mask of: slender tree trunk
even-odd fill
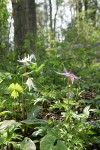
[[[82,20],[82,2],[83,1],[79,0],[76,2],[76,15],[78,16],[76,16],[79,22],[80,21]]]
[[[52,4],[51,0],[49,0],[49,4],[50,12],[50,25],[51,33],[53,29],[52,26]]]
[[[58,5],[56,1],[56,12],[54,18],[54,39],[56,36],[56,23],[58,11]]]
[[[86,19],[91,19],[93,22],[95,26],[96,23],[96,16],[98,4],[97,0],[87,1],[89,0],[84,0],[85,16]]]
[[[36,28],[37,30],[36,21],[36,9],[35,0],[20,0],[16,2],[16,0],[12,0],[13,13],[14,23],[14,34],[15,50],[16,48],[19,54],[22,53],[20,54],[25,53],[27,53],[27,50],[30,50],[30,52],[34,51],[34,47],[36,34],[37,33],[36,30],[37,32]],[[26,44],[25,50],[23,47],[25,40],[28,36],[28,41],[29,39],[28,45]]]
[[[45,0],[44,5],[44,11],[45,9],[44,14],[45,14],[44,17],[45,18],[44,21],[45,26],[43,27],[47,27],[48,25],[48,18],[49,20],[48,13],[48,5],[47,0]]]
[[[87,18],[87,14],[88,6],[88,0],[84,0],[84,8],[85,14],[85,18]]]
[[[92,3],[92,5],[90,9],[92,10],[91,15],[90,13],[90,17],[93,22],[94,26],[96,25],[96,17],[98,4],[97,0],[94,0]]]

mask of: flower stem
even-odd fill
[[[22,114],[24,120],[25,116],[25,106],[26,104],[23,92],[22,95],[22,102],[23,106],[22,111],[23,116]],[[22,75],[22,86],[24,89],[24,83],[23,85],[24,81],[24,77]],[[26,64],[24,67],[24,73],[26,73]]]
[[[68,109],[69,111],[70,101],[70,78],[68,78]]]
[[[69,76],[68,81],[68,111],[70,108],[70,84],[71,78]],[[72,68],[71,66],[70,73],[72,73]]]
[[[22,117],[24,120],[24,115],[25,117],[24,112],[24,96],[22,92],[22,105],[23,103],[22,108]],[[22,88],[23,86],[23,75],[22,77]]]

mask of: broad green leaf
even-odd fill
[[[13,125],[17,127],[21,125],[21,123],[19,123],[14,120],[7,120],[0,122],[0,130],[2,130]]]
[[[44,121],[46,120],[34,118],[32,119],[27,119],[20,122],[24,123],[28,125],[35,124],[40,124],[44,125],[48,122]]]
[[[27,119],[20,122],[23,122],[21,123],[32,124],[46,124],[46,121],[42,119],[37,119],[36,116],[37,116],[39,112],[42,107],[37,105],[34,105],[32,109],[27,115]]]
[[[90,135],[95,135],[97,133],[91,130],[90,130],[86,133]]]
[[[23,89],[22,86],[20,86],[17,82],[15,86],[17,86],[15,88],[18,92],[23,93]]]
[[[31,119],[30,120],[36,117],[38,113],[42,107],[37,105],[34,105],[32,109],[27,115],[27,119]]]
[[[0,113],[0,117],[2,117],[8,114],[11,114],[13,112],[9,111],[4,111]]]
[[[8,91],[9,90],[13,91],[15,88],[15,84],[14,83],[10,84],[10,86],[8,87]]]
[[[35,138],[36,137],[39,135],[44,136],[44,134],[46,131],[46,127],[44,126],[42,127],[38,127],[38,130],[33,132],[32,134]]]
[[[67,150],[67,146],[65,145],[64,141],[58,140],[56,146],[54,146],[53,150]]]
[[[15,90],[11,93],[11,97],[15,98],[14,99],[18,97],[19,95],[17,91]]]
[[[49,134],[47,135],[45,135],[40,142],[40,150],[53,150],[53,147],[56,140],[56,137]]]
[[[98,95],[93,99],[97,100],[100,100],[100,95]]]
[[[13,91],[15,90],[19,92],[19,93],[23,93],[23,89],[22,86],[20,86],[17,82],[16,84],[12,83],[11,85],[10,83],[10,87],[9,85],[8,90]]]
[[[36,147],[33,141],[29,138],[25,137],[21,144],[20,149],[21,150],[36,150]]]

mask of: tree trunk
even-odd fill
[[[14,36],[15,48],[18,52],[18,54],[29,53],[33,51],[34,51],[35,39],[37,31],[36,28],[37,30],[36,21],[36,7],[35,0],[20,0],[16,2],[16,0],[12,0],[13,13],[14,23]],[[25,43],[26,38],[28,38],[27,40],[30,40],[26,42],[28,43]],[[30,52],[26,51],[29,50],[30,50]]]
[[[49,0],[49,4],[50,12],[50,25],[51,33],[53,29],[52,26],[52,4],[51,0]]]
[[[96,23],[96,16],[98,4],[97,0],[87,1],[89,0],[84,0],[84,1],[85,15],[86,19],[91,19],[93,22],[95,26]]]
[[[80,21],[82,20],[82,6],[83,8],[81,0],[78,0],[76,3],[76,16],[79,22]]]
[[[85,16],[87,19],[87,15],[88,5],[88,0],[84,0],[84,4]]]

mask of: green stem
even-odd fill
[[[22,117],[24,120],[25,116],[25,111],[24,113],[25,109],[25,102],[23,92],[22,94],[22,105],[23,103],[22,110]],[[22,88],[23,86],[23,80],[24,80],[22,75]]]
[[[22,98],[23,110],[22,109],[23,118],[25,118],[25,108],[26,104],[24,96],[24,94],[22,94]],[[23,82],[24,84],[24,77],[22,75],[22,87],[24,87]],[[26,64],[24,67],[24,73],[26,73]]]
[[[71,80],[69,76],[68,81],[68,112],[70,108],[70,82]],[[70,73],[72,73],[72,68],[71,66]]]
[[[68,77],[68,111],[70,107],[70,79]]]
[[[1,150],[3,150],[3,143],[1,146]]]

